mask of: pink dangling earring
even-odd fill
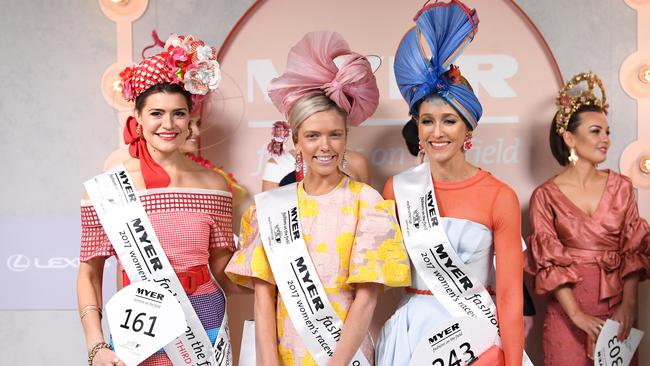
[[[465,140],[463,144],[463,151],[467,151],[471,149],[473,145],[471,139],[472,141],[472,134],[471,132],[467,132],[465,138]]]
[[[295,167],[296,181],[299,182],[303,180],[304,178],[304,164],[302,155],[301,151],[297,153]]]

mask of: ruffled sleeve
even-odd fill
[[[407,253],[404,245],[400,228],[395,216],[395,203],[390,200],[383,200],[377,192],[365,184],[359,193],[358,210],[358,220],[350,258],[350,270],[347,280],[347,284],[358,283],[378,283],[391,287],[409,286],[411,282],[410,266]]]
[[[97,257],[109,257],[116,254],[100,222],[96,211],[92,205],[84,201],[81,205],[80,209],[81,221],[81,238],[80,261],[85,262]]]
[[[527,258],[526,270],[535,276],[535,293],[544,294],[551,292],[560,286],[580,282],[581,278],[573,267],[574,262],[557,235],[554,224],[554,214],[552,205],[542,187],[536,189],[531,198],[529,215],[531,228],[531,234],[527,240],[531,257]]]
[[[218,210],[215,212],[210,214],[212,221],[210,232],[209,245],[209,249],[218,249],[222,248],[230,251],[234,251],[235,247],[233,235],[232,210],[232,200],[229,196],[228,199],[218,206]]]
[[[621,278],[638,271],[641,281],[650,277],[650,227],[646,221],[639,216],[637,204],[632,184],[626,176],[622,189],[628,196],[627,209],[625,215],[621,247],[622,251]]]
[[[236,251],[225,269],[225,272],[229,279],[238,284],[249,288],[253,288],[253,278],[260,279],[275,285],[275,280],[260,237],[255,207],[251,206],[244,214],[241,221],[241,230],[240,239],[241,247]]]

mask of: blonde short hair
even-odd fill
[[[343,117],[346,131],[347,132],[349,128],[348,121],[348,114],[323,93],[316,93],[304,97],[297,101],[291,109],[288,116],[288,121],[291,128],[293,141],[297,142],[298,131],[302,123],[313,114],[333,109],[337,111]]]

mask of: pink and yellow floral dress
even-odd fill
[[[394,201],[384,201],[379,193],[367,185],[344,178],[331,192],[318,196],[310,196],[305,192],[301,183],[298,187],[298,202],[302,227],[307,248],[330,301],[341,319],[345,321],[349,309],[354,299],[356,283],[377,283],[392,287],[408,286],[411,282],[409,261],[402,239],[402,235],[394,214]],[[235,253],[226,269],[226,273],[235,283],[252,288],[254,277],[275,285],[274,278],[259,235],[255,208],[251,207],[242,217],[241,232],[242,248]],[[284,365],[317,365],[303,344],[289,317],[281,297],[278,293],[276,315],[279,358]],[[368,360],[373,361],[373,348],[370,337],[366,336],[361,347]]]

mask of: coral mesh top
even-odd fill
[[[463,181],[450,183],[433,181],[436,199],[439,206],[441,216],[445,217],[469,220],[483,225],[491,230],[496,254],[496,303],[502,341],[507,365],[521,365],[524,345],[523,312],[523,259],[521,233],[521,215],[519,201],[514,190],[485,171],[481,170],[477,174]],[[394,199],[393,178],[391,177],[385,186],[383,194],[385,199]]]

